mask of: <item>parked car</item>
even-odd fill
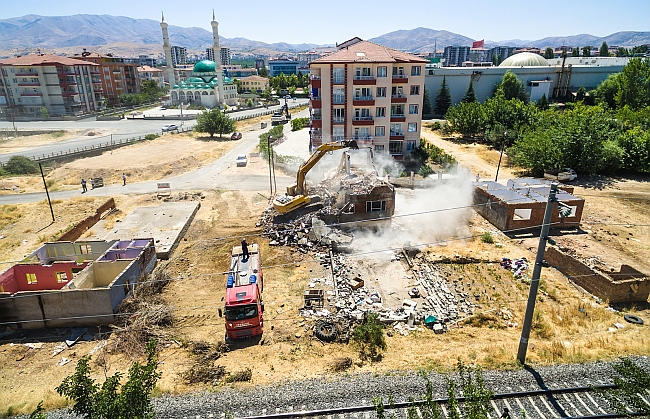
[[[176,124],[167,124],[163,126],[162,129],[163,132],[174,131],[174,130],[178,132],[179,128]]]
[[[238,140],[242,138],[242,133],[240,132],[234,132],[231,136],[231,140]]]
[[[544,173],[544,178],[552,180],[563,181],[572,181],[577,178],[577,174],[573,169],[569,168],[565,168],[561,170],[546,170]]]
[[[247,156],[244,154],[240,155],[238,155],[236,161],[236,166],[240,167],[248,165],[247,164]]]

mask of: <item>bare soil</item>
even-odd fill
[[[537,243],[535,238],[509,239],[478,215],[472,215],[467,226],[472,237],[490,231],[496,244],[485,243],[478,238],[455,240],[425,250],[423,258],[469,256],[480,258],[483,263],[443,265],[443,269],[471,295],[478,294],[479,315],[473,316],[441,336],[422,328],[405,337],[393,332],[381,362],[362,362],[355,344],[325,344],[314,338],[310,328],[313,323],[299,316],[298,309],[303,306],[302,295],[312,278],[323,278],[328,271],[313,258],[287,247],[270,247],[255,224],[268,203],[259,193],[232,191],[206,191],[195,220],[169,262],[161,262],[158,269],[165,269],[173,279],[160,296],[174,310],[174,326],[164,329],[165,338],[161,342],[162,375],[155,394],[174,394],[214,387],[208,384],[186,384],[182,376],[199,362],[189,349],[191,342],[200,341],[215,345],[223,341],[225,329],[217,310],[223,306],[225,276],[231,248],[245,236],[249,242],[261,244],[265,279],[265,329],[262,341],[242,341],[214,362],[232,373],[251,367],[252,381],[234,385],[245,387],[309,377],[331,377],[334,358],[348,356],[355,360],[348,373],[420,369],[449,370],[458,358],[490,368],[517,368],[514,361],[529,287],[497,264],[502,257],[534,259]],[[650,337],[647,327],[624,323],[621,313],[612,312],[589,295],[583,294],[555,269],[544,268],[528,358],[531,364],[542,364],[610,359],[627,354],[647,354]],[[597,256],[612,267],[624,260],[642,271],[649,272],[650,233],[647,216],[650,182],[646,179],[599,178],[576,183],[576,194],[587,199],[581,233],[554,237],[557,242],[574,248],[586,256]],[[97,342],[81,342],[53,357],[52,352],[62,339],[4,337],[0,349],[0,414],[30,413],[41,399],[48,409],[66,405],[53,389],[73,371],[78,359],[95,348]],[[49,211],[44,203],[0,206],[0,253],[7,267],[88,214],[104,200],[82,197],[54,203],[58,221],[49,226]],[[479,145],[466,146],[445,141],[431,133],[423,134],[458,159],[466,167],[494,177],[494,153]],[[107,346],[92,357],[93,374],[99,381],[116,371],[126,372],[135,355],[116,352],[114,338],[109,336]],[[160,170],[160,160],[150,160],[150,153],[132,152],[122,155],[130,160],[131,169],[145,180],[149,172]],[[155,204],[149,197],[115,196],[119,212],[103,225],[107,228],[137,206]],[[375,267],[392,274],[404,275],[400,262],[363,261],[363,268],[370,279]],[[111,154],[93,159],[93,166],[119,171]],[[399,283],[379,285],[379,289],[399,295],[410,285],[405,278]],[[620,308],[650,321],[647,304]],[[82,172],[87,164],[80,160],[65,170]],[[498,177],[508,178],[514,169],[502,167]],[[261,170],[253,160],[242,172]],[[43,346],[33,350],[23,343],[41,341]],[[206,157],[203,163],[219,153],[206,147]],[[72,361],[64,366],[55,366],[64,356]],[[180,136],[174,141],[193,141],[200,146],[200,141]],[[616,322],[626,325],[623,329],[613,328]],[[87,235],[100,234],[91,230]]]

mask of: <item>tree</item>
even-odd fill
[[[625,57],[629,55],[630,53],[628,49],[623,47],[618,47],[616,51],[616,57]]]
[[[596,104],[608,106],[607,107],[615,110],[616,106],[616,98],[618,91],[619,87],[619,83],[620,73],[616,73],[608,76],[593,92],[594,99]]]
[[[586,89],[582,86],[581,86],[576,93],[576,97],[575,100],[578,101],[584,101],[586,94]]]
[[[212,138],[216,132],[221,137],[226,133],[232,133],[235,129],[235,122],[217,108],[203,111],[198,117],[194,130],[198,132],[204,132],[209,133]]]
[[[502,62],[501,57],[499,54],[496,54],[492,56],[492,61],[494,66],[498,66]]]
[[[603,42],[599,51],[599,56],[602,57],[610,57],[608,44],[604,41]]]
[[[549,103],[547,99],[545,94],[543,94],[543,95],[539,100],[537,103],[537,107],[541,110],[544,110],[549,109]]]
[[[484,107],[485,106],[477,102],[464,102],[457,105],[450,107],[447,113],[446,118],[452,131],[460,133],[464,136],[475,136],[484,132],[486,128],[486,117]]]
[[[477,101],[475,93],[473,86],[473,82],[474,81],[470,80],[470,83],[466,92],[461,101],[461,102],[466,103],[470,103],[475,102]]]
[[[528,102],[528,95],[525,90],[524,83],[516,76],[517,75],[508,69],[503,76],[501,82],[497,85],[496,92],[498,94],[502,94],[506,100],[514,99],[515,98],[520,100],[524,102]]]
[[[160,87],[155,80],[143,80],[141,83],[141,94],[145,96],[148,101],[154,101],[164,95],[164,90],[160,88]]]
[[[580,49],[577,47],[573,47],[572,50],[571,56],[574,57],[579,57],[580,55]]]
[[[551,47],[547,47],[544,53],[544,58],[549,59],[555,58],[554,57],[554,52],[552,48]]]
[[[260,67],[258,70],[258,75],[262,77],[268,77],[268,69],[267,71],[266,67]]]
[[[151,403],[150,396],[161,374],[157,371],[158,363],[156,348],[157,342],[151,339],[146,347],[147,363],[143,365],[136,361],[129,370],[127,381],[122,386],[120,382],[123,374],[118,372],[105,380],[101,387],[90,376],[89,355],[82,357],[77,364],[74,374],[65,378],[56,389],[58,393],[74,402],[71,412],[88,419],[101,418],[128,419],[148,419],[154,417],[154,411]]]
[[[436,98],[435,104],[434,113],[441,116],[444,116],[451,105],[452,98],[450,90],[446,82],[446,77],[443,77],[443,81],[441,86],[437,93]]]
[[[428,90],[427,89],[425,85],[424,90],[424,94],[422,111],[423,115],[431,115],[433,111],[432,109],[431,102]]]
[[[617,79],[618,83],[618,90],[615,97],[617,107],[621,107],[628,105],[634,110],[642,108],[650,105],[650,58],[640,59],[642,58],[632,58],[623,68]]]
[[[38,164],[34,161],[24,156],[17,155],[10,157],[10,158],[3,168],[7,173],[15,175],[34,174],[39,172],[39,168]]]
[[[590,57],[591,55],[591,48],[590,46],[586,46],[582,48],[583,56],[586,57]]]

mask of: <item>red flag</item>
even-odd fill
[[[484,46],[484,40],[479,40],[481,41],[476,41],[472,43],[472,48],[483,48]]]

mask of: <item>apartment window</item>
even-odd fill
[[[345,103],[345,93],[343,88],[335,88],[333,91],[333,103],[337,103],[340,104]]]
[[[404,97],[403,90],[404,89],[400,86],[393,86],[392,89],[392,96],[398,98]]]
[[[402,154],[403,145],[403,141],[389,141],[389,152],[392,154]]]
[[[13,78],[13,83],[16,84],[18,83],[18,79],[17,78]]]
[[[385,117],[386,109],[385,107],[377,107],[376,110],[376,117]]]
[[[387,67],[383,66],[381,67],[377,67],[377,77],[387,77]]]
[[[343,108],[334,108],[333,111],[333,122],[344,122],[345,116],[345,109]]]
[[[392,72],[393,76],[403,76],[405,75],[404,68],[405,67],[393,67]]]
[[[384,151],[384,145],[375,145],[374,151],[376,152],[374,153],[383,153]]]
[[[333,127],[332,140],[335,141],[343,141],[344,139],[344,128],[342,127]]]
[[[402,126],[402,124],[400,123],[392,123],[394,124],[390,124],[390,129],[391,135],[403,135]]]
[[[419,76],[421,73],[421,67],[419,66],[413,66],[411,69],[411,76]]]
[[[404,116],[404,109],[403,105],[395,105],[391,107],[391,116]]]
[[[411,86],[410,93],[412,95],[419,95],[419,85],[413,85],[415,86]]]
[[[29,273],[25,275],[27,282],[27,284],[37,284],[37,281],[36,274],[32,273]]]
[[[332,76],[333,80],[333,83],[344,83],[345,79],[345,69],[343,68],[333,68],[333,72]]]
[[[355,108],[355,118],[361,118],[365,119],[367,118],[371,118],[370,111],[370,109],[366,108]]]
[[[92,252],[92,250],[91,245],[87,244],[82,244],[84,245],[80,245],[80,253],[83,254],[91,254]]]
[[[413,104],[409,105],[409,114],[418,114],[418,105],[416,104]]]
[[[407,131],[410,132],[417,132],[417,123],[408,123]]]
[[[55,276],[57,284],[58,283],[63,283],[67,282],[67,273],[65,272],[55,272]]]
[[[366,98],[371,98],[372,96],[371,92],[371,88],[358,88],[356,89],[355,90],[355,99],[359,100],[360,99],[362,100]]]
[[[385,135],[385,127],[383,126],[376,126],[375,129],[375,136],[378,137],[384,137]]]
[[[385,212],[386,210],[386,202],[387,201],[384,200],[380,201],[367,201],[366,204],[366,212]]]
[[[377,92],[376,96],[379,97],[386,97],[386,87],[377,87],[376,92]]]
[[[358,77],[370,77],[371,75],[371,68],[356,68],[355,71],[355,76]]]
[[[407,142],[407,151],[410,152],[414,151],[416,147],[416,141],[410,140],[408,141]]]

